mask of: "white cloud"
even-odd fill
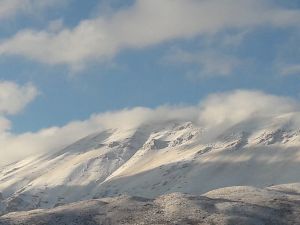
[[[4,81],[0,81],[0,134],[2,134],[10,129],[10,121],[4,116],[16,114],[22,111],[25,107],[28,104],[37,96],[38,92],[36,88],[31,84],[27,84],[23,86],[21,86],[13,82]]]
[[[288,75],[300,75],[300,64],[291,64],[293,65],[288,65],[282,66],[281,70],[280,68],[280,73],[283,75],[287,76]]]
[[[123,49],[131,48],[136,49],[143,48],[175,39],[186,39],[201,35],[213,34],[228,29],[243,29],[263,25],[267,25],[280,27],[293,26],[299,26],[300,14],[300,10],[290,10],[277,7],[266,0],[163,0],[136,0],[132,6],[118,11],[110,15],[82,21],[74,28],[65,28],[59,31],[47,30],[38,31],[29,29],[20,31],[14,36],[8,39],[0,41],[0,55],[20,55],[43,63],[52,64],[66,64],[76,67],[80,64],[84,64],[87,60],[105,60],[114,56]]]
[[[259,91],[251,91],[237,90],[237,91],[226,93],[214,94],[210,96],[205,100],[201,103],[200,117],[200,121],[206,126],[231,126],[235,124],[239,123],[243,121],[255,118],[272,118],[277,115],[294,112],[299,110],[299,103],[292,99],[285,97],[273,96],[275,95],[269,95]]]
[[[164,61],[168,63],[181,64],[193,64],[198,65],[199,69],[197,73],[198,76],[226,76],[232,74],[233,71],[243,63],[241,60],[232,55],[228,55],[221,52],[210,50],[206,50],[198,52],[190,52],[179,49],[175,49],[170,52],[164,57]]]
[[[2,134],[11,128],[11,122],[7,119],[4,117],[0,115],[0,134]]]
[[[61,5],[67,0],[0,0],[0,20],[11,18],[21,14],[35,14],[44,10],[50,7],[57,6],[57,5]]]
[[[212,135],[216,135],[223,130],[227,129],[240,123],[245,123],[252,124],[252,120],[256,119],[261,122],[270,120],[279,115],[296,112],[296,117],[300,122],[299,103],[289,98],[281,97],[270,95],[257,91],[244,91],[240,90],[238,91],[211,95],[197,105],[193,106],[162,106],[155,109],[144,108],[140,107],[131,109],[125,109],[120,111],[110,112],[92,115],[89,119],[82,121],[74,121],[62,127],[55,127],[47,128],[35,133],[30,132],[18,135],[7,132],[0,136],[0,150],[1,155],[6,156],[0,159],[0,164],[6,163],[15,160],[21,159],[27,156],[47,152],[53,152],[89,134],[106,129],[116,128],[121,129],[129,129],[140,126],[143,124],[150,124],[157,123],[162,124],[166,121],[192,121],[206,128]]]
[[[0,115],[6,114],[10,114],[10,115],[18,113],[29,103],[37,96],[38,92],[36,88],[36,87],[31,84],[30,83],[23,86],[21,86],[13,82],[3,81],[1,82],[0,83]]]
[[[184,121],[188,119],[197,119],[192,117],[196,115],[196,108],[192,107],[170,107],[164,106],[156,109],[142,108],[141,107],[130,109],[126,109],[121,111],[102,113],[104,114],[93,115],[88,119],[84,121],[74,121],[62,127],[53,127],[47,128],[35,133],[30,133],[30,132],[18,135],[15,135],[11,133],[4,133],[0,138],[0,154],[6,156],[1,158],[0,159],[0,165],[6,163],[23,158],[27,156],[47,152],[58,150],[75,141],[94,132],[112,128],[127,129],[137,127],[144,123],[156,123],[168,120]]]

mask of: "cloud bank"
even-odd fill
[[[276,96],[257,91],[252,91],[238,90],[232,92],[216,94],[209,96],[198,104],[193,106],[161,106],[154,109],[139,107],[117,111],[95,114],[86,120],[82,121],[74,121],[61,127],[52,127],[41,130],[35,133],[30,132],[18,135],[3,131],[0,140],[0,149],[2,157],[0,161],[0,165],[6,163],[21,159],[27,156],[49,152],[54,152],[79,139],[94,132],[112,128],[121,129],[129,129],[138,127],[144,124],[163,123],[169,121],[173,121],[184,122],[191,121],[203,127],[215,135],[224,130],[241,123],[251,124],[254,119],[259,122],[267,120],[272,120],[278,116],[287,114],[291,115],[288,120],[291,126],[300,126],[300,109],[299,102],[289,98]],[[5,107],[12,112],[15,112],[15,107]],[[0,126],[2,122],[0,119]]]
[[[81,65],[90,60],[106,60],[112,58],[121,51],[125,49],[137,49],[144,48],[172,40],[181,39],[189,39],[198,36],[212,35],[225,30],[232,29],[242,29],[255,27],[265,25],[277,27],[288,27],[299,26],[300,16],[300,11],[282,8],[267,0],[163,0],[137,0],[130,7],[120,10],[108,15],[101,15],[95,18],[81,21],[76,27],[72,28],[64,27],[54,31],[50,29],[42,30],[25,29],[20,31],[12,37],[5,39],[0,42],[0,55],[16,55],[25,57],[42,63],[51,64],[66,64],[75,67]]]

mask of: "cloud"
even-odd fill
[[[0,116],[0,134],[2,134],[11,128],[11,122],[9,120],[2,116]]]
[[[275,116],[287,113],[291,113],[299,110],[299,103],[292,99],[286,97],[282,97],[266,94],[262,92],[258,91],[252,91],[239,90],[227,93],[214,94],[210,96],[205,100],[201,104],[201,108],[199,114],[200,115],[199,120],[205,126],[211,127],[222,126],[232,126],[246,120],[251,120],[254,118],[273,118]]]
[[[228,46],[235,47],[241,44],[245,38],[246,36],[250,31],[248,30],[244,30],[237,33],[233,34],[228,34],[223,37],[223,40],[221,40],[223,46]]]
[[[225,76],[229,75],[243,63],[241,60],[232,55],[224,54],[224,53],[212,50],[205,50],[197,52],[190,52],[183,50],[179,49],[175,49],[168,53],[163,59],[166,63],[181,64],[194,64],[198,66],[199,72],[197,72],[198,76]]]
[[[40,62],[48,64],[65,64],[75,67],[90,60],[105,60],[110,59],[124,49],[137,49],[144,48],[172,40],[181,39],[188,39],[202,35],[212,35],[228,29],[242,29],[265,25],[279,27],[299,26],[300,14],[299,10],[281,8],[273,4],[266,0],[188,0],[137,0],[130,6],[108,15],[102,15],[92,19],[83,20],[75,28],[70,28],[64,27],[58,31],[54,31],[50,29],[42,30],[34,30],[28,29],[22,30],[10,38],[2,40],[0,44],[0,55],[19,55]]]
[[[280,72],[281,74],[286,76],[291,75],[300,75],[300,64],[291,64],[293,65],[288,65],[282,66],[282,69],[281,67]]]
[[[272,120],[278,116],[290,113],[296,116],[290,123],[300,125],[299,102],[289,98],[276,96],[257,91],[251,91],[239,90],[231,92],[215,94],[209,96],[198,104],[193,106],[161,106],[154,109],[139,107],[117,111],[102,113],[93,115],[86,120],[80,121],[74,121],[61,127],[52,127],[44,129],[34,133],[30,132],[17,135],[12,133],[6,132],[0,135],[0,147],[1,155],[6,157],[0,158],[0,164],[6,163],[23,158],[27,156],[49,152],[54,152],[79,139],[92,133],[108,129],[131,129],[139,127],[144,124],[163,124],[166,122],[184,122],[191,121],[205,128],[212,138],[225,130],[240,123],[245,123],[249,125],[253,125],[253,118],[259,123]]]
[[[35,14],[51,7],[59,5],[61,5],[67,0],[15,0],[0,0],[0,20],[12,18],[17,16],[21,14],[31,14],[29,15]]]
[[[33,101],[38,94],[36,87],[31,84],[27,84],[23,86],[21,86],[13,82],[4,81],[0,81],[0,134],[10,129],[10,125],[11,125],[9,120],[4,117],[8,115],[13,115],[21,112],[25,107],[27,105],[32,101]]]
[[[138,127],[144,124],[149,124],[172,120],[177,121],[184,121],[188,118],[191,119],[196,115],[194,107],[170,107],[164,106],[156,109],[152,109],[139,107],[131,109],[126,109],[119,111],[92,115],[89,119],[82,121],[73,121],[62,127],[52,127],[41,130],[35,133],[30,132],[18,135],[15,135],[11,133],[6,133],[0,136],[0,154],[6,156],[1,158],[0,159],[0,165],[17,160],[21,159],[27,156],[49,152],[54,152],[79,139],[95,132],[108,129],[130,129]]]
[[[3,81],[1,82],[0,83],[0,115],[6,114],[10,115],[18,113],[29,103],[37,96],[38,92],[35,86],[31,84],[30,83],[23,86],[21,86],[13,82]]]

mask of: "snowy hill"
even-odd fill
[[[29,224],[36,225],[46,224],[51,225],[61,225],[70,224],[75,225],[90,224],[94,225],[133,224],[167,224],[178,224],[182,225],[197,224],[211,224],[226,225],[230,224],[257,225],[269,224],[276,225],[280,225],[285,224],[289,225],[300,224],[300,214],[299,195],[300,191],[299,184],[284,186],[278,186],[261,189],[250,187],[233,187],[215,190],[200,196],[195,196],[178,193],[174,193],[161,196],[154,199],[150,199],[139,197],[119,196],[119,197],[88,200],[57,207],[49,210],[35,210],[27,212],[22,212],[10,213],[0,217],[0,224],[7,225]]]
[[[176,192],[200,195],[215,189],[234,186],[253,186],[262,188],[275,185],[300,182],[300,130],[289,125],[290,115],[284,115],[279,117],[268,119],[263,122],[254,120],[240,123],[212,133],[209,129],[190,122],[172,122],[145,124],[129,129],[110,129],[88,136],[65,148],[54,153],[30,158],[4,167],[0,173],[0,210],[2,214],[10,212],[43,208],[51,208],[74,202],[123,195],[137,196],[152,198]]]

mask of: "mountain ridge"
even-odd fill
[[[223,130],[212,137],[208,129],[191,122],[173,122],[141,125],[136,128],[124,129],[110,129],[90,135],[54,153],[50,153],[34,158],[30,158],[5,167],[0,173],[0,192],[2,196],[0,203],[0,212],[4,214],[10,212],[36,209],[41,208],[51,208],[74,202],[98,198],[119,196],[125,194],[151,198],[176,192],[199,195],[218,188],[234,186],[249,186],[264,187],[286,183],[295,183],[300,181],[300,177],[297,172],[300,168],[300,134],[299,129],[287,127],[288,122],[282,116],[282,120],[271,120],[257,127],[251,128],[242,123]]]

